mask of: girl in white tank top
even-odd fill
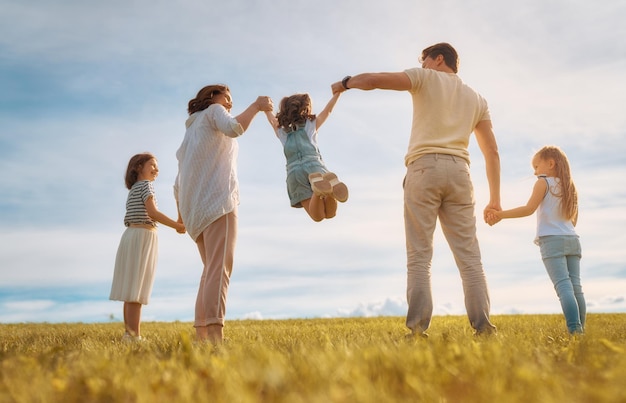
[[[555,146],[545,146],[533,156],[532,164],[537,180],[527,204],[513,209],[501,211],[488,210],[488,222],[491,226],[504,218],[515,218],[528,216],[537,211],[537,231],[535,243],[539,245],[543,261],[560,301],[568,330],[572,334],[583,333],[586,319],[586,305],[580,279],[580,268],[581,250],[579,238],[574,229],[577,222],[578,214],[577,191],[572,179],[568,160],[564,152]]]

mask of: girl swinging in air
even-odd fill
[[[322,159],[317,144],[317,131],[327,119],[341,94],[336,92],[322,111],[318,115],[312,114],[312,102],[308,93],[291,95],[282,99],[280,103],[280,109],[275,117],[271,112],[266,112],[267,118],[275,131],[276,135],[283,145],[286,159],[287,183],[287,188],[291,206],[295,208],[303,207],[312,219],[317,222],[335,217],[337,208],[337,201],[344,202],[348,199],[348,187],[338,179],[337,175],[328,171]]]

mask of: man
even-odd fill
[[[405,159],[407,171],[404,183],[404,209],[407,257],[407,291],[408,309],[406,324],[413,334],[425,336],[431,322],[433,307],[430,278],[433,247],[433,236],[438,218],[461,275],[465,297],[465,304],[470,323],[478,335],[494,333],[496,328],[489,320],[490,301],[477,238],[474,210],[475,202],[469,168],[469,136],[474,133],[486,163],[486,173],[489,185],[490,199],[485,211],[489,208],[500,210],[500,161],[487,103],[478,93],[463,83],[458,76],[458,56],[456,50],[448,43],[439,43],[424,49],[419,60],[422,66],[400,72],[382,73],[368,73],[345,77],[342,81],[332,84],[333,93],[355,88],[363,90],[381,89],[411,92],[413,104],[413,121],[408,150]]]

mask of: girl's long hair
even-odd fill
[[[135,183],[137,182],[139,173],[143,167],[146,162],[152,159],[157,159],[154,155],[146,152],[146,153],[137,154],[132,157],[129,161],[125,176],[125,181],[126,187],[130,190]]]
[[[551,188],[551,193],[560,198],[560,206],[562,217],[570,221],[576,217],[578,210],[578,200],[577,191],[571,176],[570,168],[567,156],[558,146],[545,146],[538,151],[534,156],[546,161],[552,159],[555,163],[556,176],[560,181],[560,194],[555,194]]]
[[[297,94],[286,97],[283,98],[280,103],[280,109],[276,116],[278,122],[278,126],[286,129],[296,130],[298,125],[303,125],[307,119],[312,120],[316,118],[316,115],[312,113],[311,97],[305,93],[303,94]]]
[[[213,85],[209,85],[202,88],[198,93],[196,97],[188,102],[188,114],[190,115],[196,112],[201,111],[207,109],[210,105],[215,103],[213,97],[217,94],[223,94],[227,92],[230,92],[229,87],[223,84],[217,84]]]

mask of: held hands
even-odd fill
[[[177,233],[181,234],[185,234],[186,233],[186,229],[184,225],[185,224],[180,223],[177,227],[176,229]]]
[[[485,222],[491,226],[492,226],[502,220],[501,213],[501,211],[499,211],[493,208],[487,207],[484,211],[484,218]]]
[[[179,220],[175,222],[176,226],[173,228],[175,229],[177,233],[182,234],[186,233],[186,228],[181,219],[179,217]]]
[[[333,94],[340,93],[346,91],[341,81],[337,82],[336,82],[331,85],[331,89]]]
[[[259,96],[255,102],[256,106],[258,107],[259,111],[269,112],[273,111],[273,103],[272,99],[268,96]]]
[[[333,83],[331,86],[331,88],[333,95],[338,94],[340,94],[353,87],[349,86],[349,82],[353,77],[348,75],[344,77],[341,81]]]

